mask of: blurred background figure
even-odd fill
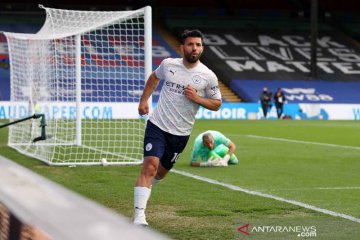
[[[280,119],[282,117],[283,113],[283,106],[285,102],[285,96],[281,88],[278,88],[274,96],[274,100],[277,114],[278,119]]]
[[[268,111],[272,106],[271,101],[272,92],[269,92],[267,88],[268,87],[264,87],[262,93],[260,95],[260,101],[263,112],[264,117],[266,120]]]

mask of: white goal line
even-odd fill
[[[297,201],[287,199],[273,195],[247,189],[243,188],[230,184],[224,183],[219,181],[204,177],[196,175],[183,171],[172,169],[171,171],[180,175],[188,177],[199,180],[205,182],[220,186],[225,187],[232,190],[237,191],[243,192],[248,194],[267,198],[272,199],[283,202],[298,206],[328,215],[345,219],[358,223],[360,223],[360,219],[353,216],[348,215],[321,208],[311,205]]]
[[[264,139],[268,140],[279,141],[295,143],[307,144],[312,145],[316,145],[329,147],[340,148],[358,150],[360,150],[360,147],[354,146],[341,145],[325,143],[315,142],[308,141],[296,140],[281,138],[269,137],[253,135],[244,135],[251,138]]]

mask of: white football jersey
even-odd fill
[[[184,94],[184,90],[188,84],[197,90],[198,95],[214,99],[221,99],[221,94],[218,85],[218,81],[216,75],[208,68],[200,62],[195,68],[188,69],[184,66],[182,58],[168,58],[163,60],[159,67],[154,71],[157,77],[164,81],[157,106],[154,110],[149,119],[162,130],[172,134],[181,136],[190,135],[195,120],[195,116],[200,106],[187,98]]]

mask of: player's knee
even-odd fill
[[[151,178],[151,179],[156,175],[159,163],[159,162],[158,158],[152,157],[146,157],[144,160],[142,169],[141,174],[143,177],[147,178]]]
[[[215,150],[211,150],[208,154],[207,159],[213,158],[214,159],[219,158],[220,157]]]
[[[229,149],[228,147],[223,144],[221,144],[217,146],[213,151],[217,152],[215,153],[217,154],[221,157],[223,157],[228,153]]]

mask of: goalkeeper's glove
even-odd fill
[[[230,158],[230,156],[231,155],[227,154],[224,156],[225,157],[221,159],[221,161],[223,165],[224,166],[228,166],[228,162]]]
[[[208,167],[219,166],[223,166],[222,159],[218,157],[219,158],[210,157],[207,162],[202,162],[201,161],[200,166]]]

